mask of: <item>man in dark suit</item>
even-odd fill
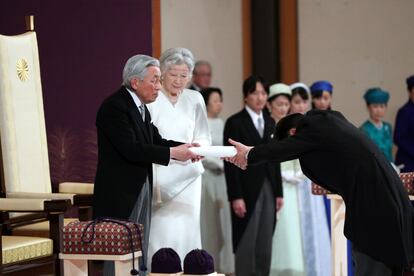
[[[189,89],[195,90],[200,92],[204,89],[210,87],[212,75],[212,67],[211,65],[208,61],[200,60],[195,63],[194,68],[192,74],[192,81],[190,87],[189,85]]]
[[[269,275],[272,247],[272,240],[276,218],[276,209],[280,208],[283,203],[283,195],[279,163],[272,163],[268,162],[242,171],[230,163],[225,163],[225,172],[228,194],[232,209],[232,222],[233,248],[235,253],[236,275],[241,276],[246,275]],[[274,130],[275,123],[268,114],[262,111],[266,104],[267,98],[267,93],[264,87],[263,80],[259,77],[251,76],[243,83],[243,90],[245,105],[244,109],[227,120],[224,130],[224,144],[229,144],[227,139],[231,137],[248,144],[257,145],[269,143]]]
[[[150,114],[145,105],[152,102],[157,98],[160,86],[160,72],[158,59],[143,55],[137,55],[130,58],[125,65],[123,72],[123,86],[115,93],[104,100],[98,112],[96,122],[98,137],[98,162],[94,190],[93,217],[108,217],[133,220],[144,225],[144,253],[145,255],[149,237],[150,214],[152,191],[152,163],[168,165],[170,159],[185,161],[191,159],[196,161],[200,158],[189,151],[190,144],[183,144],[178,142],[165,140],[161,137],[157,129],[151,122]]]
[[[277,126],[275,135],[278,141],[274,141],[268,144],[251,147],[232,141],[230,142],[237,147],[238,152],[237,156],[228,160],[245,169],[247,164],[251,165],[269,160],[282,161],[299,158],[303,172],[309,179],[327,189],[342,196],[346,206],[346,214],[344,230],[344,234],[353,244],[353,255],[356,275],[402,275],[402,268],[414,259],[413,240],[413,210],[406,191],[398,175],[385,157],[370,139],[345,119],[341,113],[334,111],[310,111],[306,115],[294,114],[282,119]]]

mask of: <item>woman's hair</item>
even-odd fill
[[[314,99],[318,99],[322,97],[324,91],[322,90],[315,90],[317,91],[313,91],[311,95],[312,97],[312,101]],[[313,101],[312,102],[312,104],[311,102],[312,109],[316,109],[316,107]],[[329,105],[328,110],[331,110],[331,106],[330,107]]]
[[[312,94],[312,99],[316,98],[317,99],[322,97],[324,90],[315,90],[317,91],[312,91],[311,96]]]
[[[210,87],[206,88],[201,91],[201,95],[202,95],[205,102],[206,106],[208,106],[208,102],[210,97],[213,93],[218,93],[220,96],[221,100],[223,100],[223,97],[221,89],[217,87]]]
[[[292,90],[292,96],[291,96],[292,98],[297,95],[298,95],[304,100],[309,100],[309,95],[306,90],[302,87],[298,87]]]
[[[295,128],[297,127],[299,123],[304,117],[304,115],[299,113],[295,113],[287,116],[283,118],[277,123],[276,128],[274,134],[274,136],[276,140],[280,141],[288,137],[290,129]]]
[[[161,73],[163,74],[168,70],[170,66],[175,65],[179,65],[186,64],[189,70],[190,77],[194,68],[194,59],[193,55],[189,49],[183,48],[178,47],[176,48],[171,48],[163,52],[160,58],[160,65]]]
[[[256,90],[256,85],[258,82],[262,84],[266,92],[268,92],[267,89],[267,87],[263,78],[259,76],[256,76],[252,75],[245,80],[243,84],[243,95],[245,99],[249,94],[250,94]]]

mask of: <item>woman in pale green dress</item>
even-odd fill
[[[284,205],[277,214],[277,221],[276,228],[273,239],[273,245],[271,269],[271,275],[296,276],[306,276],[302,244],[302,240],[299,209],[297,184],[304,180],[298,160],[293,160],[281,163],[281,171],[283,183]],[[272,118],[277,122],[289,113],[291,96],[291,91],[290,87],[284,84],[275,84],[270,87],[268,106]]]

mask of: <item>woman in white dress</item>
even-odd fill
[[[298,160],[292,160],[281,163],[281,173],[283,184],[284,206],[278,213],[278,218],[273,239],[273,247],[271,269],[271,275],[276,276],[306,276],[305,265],[302,244],[302,239],[297,185],[302,174],[300,170],[300,166]],[[281,83],[271,85],[268,101],[268,107],[272,117],[276,123],[281,119],[288,115],[290,109],[291,91],[290,87]]]
[[[232,248],[231,218],[226,186],[223,159],[212,157],[206,157],[203,161],[205,171],[202,178],[201,222],[202,247],[214,257],[216,270],[221,273],[229,274],[234,272],[234,256]],[[219,146],[223,146],[223,137],[224,123],[222,119],[218,117],[222,109],[222,93],[220,89],[212,87],[202,90],[202,95],[206,104],[209,128],[212,140],[212,145]]]
[[[150,263],[153,254],[159,249],[165,247],[171,247],[177,252],[182,260],[189,251],[196,248],[201,248],[200,219],[201,185],[201,175],[204,171],[201,162],[187,162],[171,161],[168,167],[153,165],[154,184],[152,216],[148,254]],[[211,141],[204,101],[200,93],[196,91],[185,89],[193,71],[194,63],[193,54],[186,48],[173,48],[165,51],[160,58],[162,89],[156,101],[148,106],[150,111],[153,124],[157,126],[160,133],[164,138],[187,143],[197,143],[203,146],[211,145]]]

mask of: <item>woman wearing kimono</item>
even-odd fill
[[[149,261],[157,250],[164,247],[171,247],[178,253],[182,260],[189,251],[196,248],[201,248],[200,219],[201,185],[201,175],[204,171],[203,165],[199,162],[181,162],[172,160],[168,167],[154,165],[154,184],[152,218],[148,253]],[[156,101],[148,106],[153,121],[162,136],[176,141],[198,143],[202,146],[210,145],[211,141],[204,101],[200,93],[196,91],[185,89],[194,67],[193,54],[186,48],[172,48],[165,51],[160,58],[162,89]]]

